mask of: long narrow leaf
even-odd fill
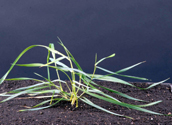
[[[12,66],[10,68],[0,80],[0,83],[1,85],[6,78],[10,72],[13,68],[14,66],[23,55],[25,53],[29,50],[35,47],[42,47],[47,49],[55,53],[64,57],[68,60],[69,60],[68,57],[56,50],[54,50],[46,46],[42,45],[32,45],[28,47],[22,51],[12,64]]]
[[[72,72],[74,71],[84,75],[88,77],[90,77],[88,74],[78,69],[72,68],[67,68],[61,67],[63,68],[59,67],[59,69]]]
[[[19,59],[21,58],[23,54],[32,48],[36,47],[38,45],[33,45],[26,48],[26,49],[22,51],[12,64],[12,65],[8,71],[6,73],[0,80],[0,84],[2,84],[2,83],[6,78],[7,76],[10,72]]]
[[[101,99],[108,102],[122,106],[133,109],[148,113],[153,114],[159,115],[163,115],[163,114],[155,112],[142,108],[137,105],[134,105],[126,103],[120,102],[113,100],[100,96],[99,95],[87,92],[86,93],[88,94],[99,99]]]
[[[149,80],[146,78],[138,77],[134,76],[124,75],[116,73],[111,71],[98,66],[97,67],[97,68],[109,73],[111,74],[108,74],[108,76],[113,75],[117,75],[130,78],[142,80]]]
[[[65,49],[66,53],[68,53],[70,55],[71,59],[77,67],[79,70],[83,71],[81,67],[77,61],[75,59],[68,49],[65,47],[63,43],[59,37],[56,37],[59,39],[60,43],[59,44]]]
[[[38,107],[51,101],[51,99],[49,100],[47,100],[40,103],[32,107],[34,108]]]
[[[42,107],[37,108],[25,109],[19,110],[20,112],[23,111],[34,111],[44,109],[51,107],[55,105],[61,101],[65,99],[61,98],[59,100],[52,104],[48,106]],[[37,107],[37,105],[35,106]]]
[[[154,83],[148,87],[144,89],[149,89],[160,84],[165,82],[166,81],[170,79],[171,78],[168,78],[164,80],[156,83]]]
[[[40,80],[32,78],[24,77],[20,77],[18,78],[13,78],[5,79],[5,81],[8,81],[15,80],[13,81],[17,80],[15,81],[20,80],[29,80],[40,81]]]
[[[40,67],[44,65],[45,64],[39,63],[31,63],[27,64],[16,64],[16,66],[29,67]]]
[[[35,90],[46,88],[46,86],[44,87],[39,87],[27,90],[23,91],[20,92],[12,95],[6,99],[2,100],[1,103],[12,99],[20,95],[25,94],[31,92]]]
[[[115,72],[116,73],[120,73],[125,72],[141,64],[147,61],[143,61],[143,62],[138,63],[128,67]]]
[[[66,68],[70,68],[68,66],[61,62],[60,63],[58,59],[56,60],[55,60],[52,58],[50,58],[51,62],[50,64],[55,62],[56,64]],[[45,64],[44,66],[46,66]]]
[[[102,95],[113,100],[121,102],[119,100],[107,94],[106,94],[98,89],[94,87],[91,86],[92,88],[93,89],[87,88],[87,90],[86,90],[82,88],[82,89],[77,86],[75,86],[75,87],[84,92],[87,91],[88,92],[101,94]]]
[[[140,101],[147,102],[147,101],[135,98],[125,94],[112,89],[99,85],[96,83],[92,81],[89,83],[91,83],[97,86],[107,90],[121,96],[131,100]],[[86,77],[85,80],[82,80],[84,81],[87,80],[85,81],[89,81]],[[91,87],[94,89],[95,88],[91,86],[93,85],[88,85]],[[107,95],[106,94],[106,96],[107,96]],[[112,98],[112,97],[111,96],[111,98]],[[117,100],[117,99],[116,98],[116,100]],[[119,101],[119,100],[118,99],[118,101]]]
[[[94,64],[97,65],[104,60],[108,58],[111,58],[115,56],[115,54],[111,54],[110,56],[105,57],[101,59],[97,62]]]
[[[133,119],[132,117],[127,116],[115,113],[110,111],[95,104],[86,98],[84,97],[82,100],[81,98],[79,99],[86,103],[96,108],[101,110],[110,114],[119,116],[128,118]]]
[[[47,67],[47,74],[49,81],[50,79],[50,71],[48,65]],[[47,63],[49,63],[50,53],[49,49],[48,51],[47,59]],[[51,44],[49,44],[50,49],[51,48]]]
[[[94,77],[94,79],[106,81],[120,83],[125,84],[133,87],[137,87],[123,80],[116,78],[117,77],[107,76],[95,74]]]
[[[45,85],[52,85],[48,82],[41,81],[43,82],[39,83],[25,87],[23,87],[10,91],[11,92],[20,91],[26,89],[30,89],[31,88],[40,86]],[[56,79],[58,80],[54,80],[51,82],[59,82],[57,81],[66,82],[61,80],[60,80]]]
[[[131,100],[139,101],[146,102],[146,101],[132,97],[126,94],[119,92],[115,90],[111,89],[98,85],[100,87],[114,93],[121,96]]]
[[[48,93],[54,93],[58,94],[62,91],[55,89],[50,89],[52,90],[47,90],[35,91],[29,92],[32,93],[28,95],[34,95]]]
[[[61,60],[65,59],[65,57],[60,57],[56,59],[50,58],[51,57],[47,58],[52,62],[49,62],[45,64],[44,64],[41,66],[39,67],[44,67],[49,65],[60,61]],[[64,66],[65,67],[69,67],[65,65],[66,64],[60,63],[56,63],[59,65],[63,67]]]

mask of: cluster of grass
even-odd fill
[[[148,103],[148,101],[143,100],[135,98],[115,90],[99,85],[93,81],[98,80],[113,82],[119,83],[135,87],[134,85],[118,78],[117,78],[112,75],[127,77],[142,80],[149,80],[144,78],[126,75],[120,74],[131,69],[143,63],[141,62],[123,69],[115,72],[113,72],[98,66],[99,63],[106,59],[111,58],[115,56],[115,53],[109,56],[101,59],[97,62],[97,54],[95,58],[94,70],[92,74],[89,74],[83,71],[81,67],[69,51],[64,45],[59,38],[59,44],[65,49],[66,55],[56,50],[55,49],[54,44],[50,43],[49,46],[39,45],[33,45],[28,47],[20,53],[20,54],[12,64],[12,65],[5,75],[0,79],[0,84],[2,84],[4,80],[34,80],[39,82],[33,85],[28,86],[13,90],[9,92],[1,93],[0,96],[4,96],[8,97],[0,102],[4,102],[19,96],[23,94],[28,94],[28,98],[31,96],[35,98],[42,98],[46,97],[46,100],[30,108],[21,110],[19,111],[33,111],[48,108],[56,104],[61,101],[70,101],[72,106],[78,107],[78,101],[80,100],[96,108],[111,114],[128,118],[132,118],[124,115],[115,113],[97,105],[89,100],[88,98],[84,97],[84,94],[87,94],[96,98],[118,105],[137,110],[153,114],[160,115],[165,115],[160,113],[159,113],[145,109],[144,107],[152,106],[156,104],[161,102],[162,100]],[[30,67],[47,67],[48,78],[46,78],[37,73],[34,74],[39,76],[45,80],[23,77],[7,79],[6,78],[12,69],[15,65],[19,66]],[[22,57],[22,55],[32,48],[35,47],[42,47],[48,50],[47,60],[46,64],[39,63],[21,64],[17,64],[18,60]],[[98,89],[98,87],[107,90],[116,94],[120,96],[131,100],[143,102],[148,104],[139,105],[135,105],[122,102],[118,99],[111,96],[105,93]],[[51,80],[50,77],[50,68],[55,69],[57,74],[57,79]],[[59,71],[65,74],[70,82],[71,85],[69,87],[68,83],[60,78]],[[141,88],[137,87],[138,89],[145,90],[155,86],[166,81],[167,79],[160,82],[155,83],[146,88]],[[107,75],[96,74],[96,68],[106,72]],[[67,60],[70,66],[68,66],[61,61]],[[69,91],[65,91],[63,87],[65,84]],[[49,102],[48,106],[40,106]],[[46,96],[40,94],[50,94],[52,95]],[[75,80],[78,76],[79,80]]]

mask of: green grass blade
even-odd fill
[[[39,84],[31,85],[32,86],[23,87],[13,90],[7,93],[17,93],[24,90],[28,89],[32,89],[32,88],[36,87],[40,86],[39,87],[43,85],[45,85],[45,83],[37,83]]]
[[[66,58],[68,60],[70,59],[65,55],[58,51],[46,46],[42,45],[37,45],[37,46],[45,48],[51,51],[51,52],[59,55]]]
[[[119,102],[121,102],[119,100],[107,94],[106,94],[103,92],[97,89],[92,89],[94,90],[88,90],[88,92],[101,94],[102,95],[110,99],[115,100]]]
[[[108,74],[108,76],[113,75],[117,75],[130,78],[142,80],[149,80],[146,78],[138,77],[134,76],[124,75],[116,73],[111,71],[98,66],[97,67],[97,68],[104,71],[111,74]]]
[[[55,48],[53,43],[50,43],[49,46],[49,48],[53,49],[54,51],[55,49]],[[52,54],[53,58],[55,58],[55,53],[53,51]]]
[[[0,96],[12,96],[9,94],[6,93],[8,92],[3,92],[5,93],[0,93]]]
[[[87,91],[88,92],[101,94],[102,95],[113,100],[115,100],[121,102],[119,100],[107,94],[106,94],[98,89],[91,85],[88,85],[91,87],[86,86],[82,84],[82,86],[83,86],[88,89],[86,89],[86,90],[82,88],[82,89],[77,86],[75,86],[75,87],[84,92]],[[76,83],[78,83],[77,81]]]
[[[22,56],[23,54],[32,48],[36,47],[38,45],[33,45],[26,48],[26,49],[22,51],[12,64],[12,65],[8,71],[6,73],[0,80],[0,84],[2,84],[2,83],[6,78],[14,66],[17,62]]]
[[[138,88],[142,90],[150,89],[151,88],[164,82],[168,80],[169,78],[164,80],[157,83],[155,83],[146,88],[143,88],[137,87],[123,80],[110,76],[99,75],[95,74],[94,77],[94,79],[96,79],[100,80],[113,82],[125,84],[130,86]]]
[[[147,61],[143,61],[143,62],[138,63],[128,67],[115,72],[116,73],[120,73],[125,72],[141,64]]]
[[[71,59],[77,67],[79,70],[83,71],[81,67],[77,61],[75,59],[68,49],[65,47],[63,43],[59,37],[56,38],[58,38],[60,42],[59,43],[65,50],[68,55],[69,55]]]
[[[73,82],[77,84],[86,88],[88,89],[91,88],[79,82],[73,80]],[[76,85],[76,87],[77,87],[77,86]]]
[[[132,100],[138,101],[147,102],[147,101],[135,98],[125,94],[112,89],[99,85],[96,83],[92,81],[89,83],[91,83],[97,86],[107,90],[114,93],[126,98]],[[92,85],[89,85],[90,87],[94,89],[96,87],[92,87]],[[88,79],[84,79],[86,80],[82,80],[84,81],[87,80],[85,81],[90,81]],[[109,95],[106,95],[107,98]],[[116,97],[115,99],[117,100]],[[113,98],[112,96],[111,98]],[[119,100],[118,99],[118,101],[119,101]]]
[[[57,69],[64,73],[68,78],[70,82],[72,82],[71,78],[69,76],[66,72],[65,70],[61,69],[61,67],[49,66],[50,68]],[[67,71],[68,71],[68,70],[67,69]]]
[[[61,62],[60,63],[58,59],[56,60],[55,60],[52,58],[50,58],[51,63],[54,63],[55,61],[56,64],[66,68],[70,68],[68,66]]]
[[[110,111],[95,104],[86,98],[84,97],[82,100],[80,97],[80,100],[88,104],[89,105],[90,105],[96,108],[108,113],[114,115],[128,118],[133,119],[132,117],[127,116],[115,113]]]
[[[90,77],[88,74],[83,71],[79,70],[80,69],[71,68],[59,67],[59,69],[72,72],[74,71],[79,73],[80,74],[84,75],[88,77]]]
[[[133,87],[137,87],[123,80],[119,79],[115,77],[102,75],[95,74],[94,77],[94,79],[105,81],[113,82],[125,84]]]
[[[5,79],[5,81],[9,81],[14,80],[14,81],[23,80],[30,80],[41,81],[33,78],[23,77],[18,77],[20,78],[15,78]]]
[[[60,88],[51,81],[41,75],[37,73],[33,73],[36,75],[43,78],[49,82],[49,88],[51,85],[57,88],[58,89]]]
[[[51,101],[51,99],[49,100],[47,100],[40,103],[32,107],[33,108],[35,108],[47,103]]]
[[[35,91],[29,92],[32,93],[28,95],[34,95],[48,93],[54,93],[58,94],[62,91],[55,89],[50,89],[52,90],[47,90]]]
[[[66,99],[60,98],[59,100],[52,104],[48,106],[36,108],[26,109],[19,110],[20,112],[23,111],[35,111],[48,108],[53,106],[60,102],[61,101]]]
[[[148,101],[142,100],[129,96],[125,94],[112,89],[110,89],[106,87],[101,86],[95,83],[94,84],[94,85],[98,85],[97,86],[107,90],[114,93],[129,99],[132,100],[145,102],[149,102]],[[94,92],[105,96],[106,97],[111,98],[109,99],[115,100],[119,102],[121,102],[115,98],[113,98],[113,97],[109,95],[104,93],[96,88],[92,87],[95,89],[97,89],[97,91],[88,90],[88,92]],[[141,105],[136,105],[134,106],[142,107],[146,107],[154,105],[159,103],[163,101],[160,100],[158,101],[152,102],[147,104]]]
[[[99,60],[99,61],[95,63],[95,65],[96,67],[99,63],[108,58],[111,58],[115,56],[115,54],[111,54],[111,55],[103,58]]]
[[[65,57],[59,57],[60,58],[54,59],[49,57],[49,59],[51,62],[48,62],[48,63],[44,64],[41,67],[47,66],[51,64],[55,63],[63,67],[69,67],[63,63],[60,62],[58,61],[65,59]],[[56,62],[57,62],[57,63]],[[59,62],[59,63],[58,62]]]
[[[1,85],[6,78],[10,72],[13,68],[14,66],[23,55],[25,53],[29,50],[35,47],[42,47],[48,49],[50,51],[55,53],[64,57],[68,60],[69,60],[69,58],[63,54],[56,50],[54,50],[46,46],[42,45],[32,45],[28,47],[22,51],[12,64],[12,66],[10,68],[0,80],[0,83]]]
[[[40,67],[44,65],[45,64],[39,63],[31,63],[27,64],[16,64],[16,66],[29,67]]]
[[[128,75],[116,74],[116,75],[124,77],[132,78],[132,79],[145,80],[145,81],[149,80],[149,79],[141,77],[133,76]]]
[[[27,90],[22,91],[18,93],[14,94],[7,98],[1,101],[1,103],[12,99],[20,95],[29,93],[35,90],[46,88],[48,86],[42,86],[44,87],[39,87]]]
[[[153,84],[146,88],[144,89],[149,89],[160,84],[165,82],[166,81],[170,79],[171,78],[168,78],[164,80]]]
[[[50,73],[48,65],[47,67],[47,74],[49,81],[50,79]],[[48,51],[47,59],[47,63],[49,63],[50,53],[49,49]],[[49,44],[50,49],[51,48],[51,44]]]
[[[87,92],[86,93],[88,94],[99,99],[109,102],[115,104],[129,108],[144,112],[152,114],[160,115],[164,115],[163,114],[152,111],[142,108],[137,105],[134,105],[126,103],[116,101],[102,96],[95,94]]]
[[[136,105],[139,107],[146,107],[158,104],[159,103],[163,101],[161,100],[153,102],[147,104],[141,105]]]
[[[11,91],[9,92],[13,92],[20,91],[26,89],[30,89],[36,87],[44,85],[52,85],[48,82],[41,81],[43,82],[39,83],[25,87],[22,87]],[[58,82],[59,81],[64,82],[66,81],[58,80],[54,80],[51,82]]]
[[[121,96],[131,100],[137,101],[148,102],[146,101],[132,97],[128,95],[115,90],[111,89],[98,85],[100,87],[114,93]]]

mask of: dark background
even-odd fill
[[[150,79],[154,82],[165,79],[172,76],[172,1],[170,0],[80,0],[29,0],[25,1],[19,0],[1,0],[0,3],[0,76],[3,76],[9,68],[11,64],[19,54],[23,50],[27,47],[34,44],[40,44],[47,45],[50,43],[55,43],[56,49],[60,51],[64,52],[61,46],[56,42],[58,41],[57,36],[59,36],[65,45],[71,52],[79,63],[85,72],[92,73],[93,69],[95,53],[98,53],[98,60],[115,52],[116,56],[101,63],[100,66],[108,69],[112,71],[118,70],[142,61],[147,61],[147,62],[125,73],[125,74],[145,77]],[[46,62],[47,50],[42,48],[34,48],[28,52],[20,59],[18,63]],[[15,67],[9,75],[8,77],[21,77],[21,76],[36,77],[32,72],[36,72],[46,76],[46,72],[45,69]],[[129,81],[136,81],[138,80],[125,79]],[[99,71],[97,73],[105,74]],[[51,74],[54,79],[55,75]],[[172,82],[171,78],[168,82]]]

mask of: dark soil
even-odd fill
[[[75,109],[71,108],[70,102],[61,102],[55,106],[47,109],[37,111],[17,112],[18,110],[23,109],[27,106],[33,106],[43,101],[40,99],[14,99],[0,104],[0,124],[3,125],[73,125],[71,124],[83,125],[123,125],[172,125],[172,117],[168,116],[162,116],[149,114],[142,112],[126,108],[99,100],[89,96],[85,95],[88,98],[95,103],[111,111],[133,117],[134,120],[129,119],[112,115],[99,110],[88,105],[83,103],[84,102],[79,101],[79,107]],[[142,90],[121,84],[108,82],[102,82],[98,81],[97,83],[105,86],[119,91],[134,97],[152,102],[152,101],[156,101],[160,100],[164,101],[154,106],[149,107],[145,108],[154,111],[165,114],[169,114],[172,113],[172,94],[170,91],[170,87],[166,85],[159,85],[148,90]],[[0,87],[0,93],[12,90],[23,86],[27,86],[36,83],[32,81],[5,81]],[[121,101],[133,104],[142,104],[137,102],[133,101],[117,96],[113,93],[105,91],[104,92],[116,97]],[[140,87],[146,87],[149,86],[145,83],[132,83]],[[4,97],[0,97],[0,100],[4,99]]]

